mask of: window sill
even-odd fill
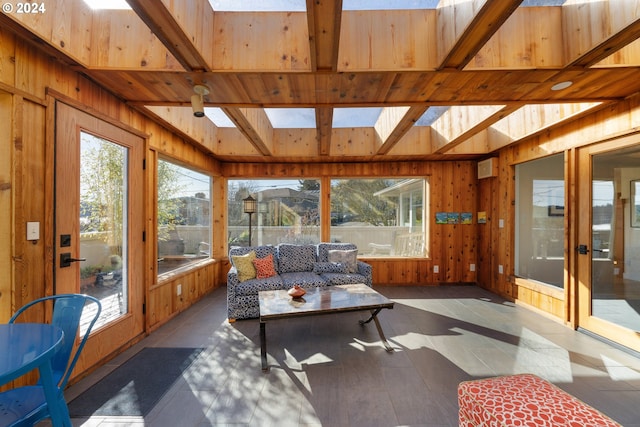
[[[165,283],[174,280],[190,273],[195,270],[200,269],[208,265],[218,262],[215,258],[208,258],[201,260],[192,262],[188,264],[158,275],[157,278],[157,284],[150,289],[161,286]]]

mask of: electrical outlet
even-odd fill
[[[434,265],[433,268],[433,272],[435,273],[439,273],[439,267],[438,265]]]
[[[177,296],[180,296],[182,293],[182,286],[183,285],[179,284],[177,286]]]
[[[475,264],[470,264],[470,268],[469,266],[471,272],[473,272],[477,269],[476,268]]]
[[[499,265],[498,268],[499,274],[503,274],[504,272],[503,265]]]

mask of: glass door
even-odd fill
[[[581,326],[597,334],[636,350],[640,350],[640,251],[640,201],[637,195],[640,188],[640,145],[631,145],[621,148],[619,142],[601,144],[581,150],[579,168],[579,212],[589,212],[589,215],[577,215],[579,243],[577,247],[579,280],[579,322]]]
[[[97,297],[102,303],[102,313],[82,355],[82,365],[90,366],[142,334],[144,330],[143,304],[145,291],[144,280],[144,222],[143,161],[145,142],[143,138],[58,101],[56,108],[55,175],[55,227],[54,279],[55,293],[85,293]]]

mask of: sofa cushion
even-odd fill
[[[294,286],[294,285],[298,285],[304,288],[318,287],[322,287],[330,285],[330,282],[324,279],[322,276],[309,271],[310,272],[299,272],[281,273],[280,276],[284,285],[284,289],[288,289]]]
[[[299,272],[311,272],[313,269],[313,265],[316,261],[316,245],[279,244],[278,247],[278,273]]]
[[[252,279],[256,278],[256,269],[252,261],[256,259],[256,255],[255,251],[250,251],[249,253],[242,255],[232,255],[232,264],[236,267],[238,274],[238,280],[241,282]]]
[[[350,250],[329,250],[328,255],[328,262],[334,262],[341,263],[345,265],[348,273],[357,273],[357,249]]]
[[[344,264],[336,262],[314,262],[313,272],[317,274],[328,273],[340,273],[344,274],[347,273],[347,266]]]
[[[340,273],[322,273],[321,277],[332,285],[338,285],[359,284],[357,283],[367,284],[367,278],[361,274],[355,273],[342,274]]]
[[[258,279],[259,278],[252,279],[239,283],[235,288],[235,292],[236,296],[256,296],[259,291],[274,290],[284,289],[283,281],[279,275],[276,275],[271,277]]]
[[[263,258],[257,258],[253,260],[253,264],[256,270],[256,278],[260,279],[275,276],[277,273],[274,268],[273,256],[274,255],[270,254]]]

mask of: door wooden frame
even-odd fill
[[[614,151],[638,144],[640,140],[638,133],[594,144],[577,149],[576,198],[576,210],[582,214],[575,216],[576,242],[576,247],[581,244],[587,244],[590,252],[586,255],[578,255],[575,249],[576,269],[577,315],[577,326],[636,351],[640,351],[640,333],[636,332],[599,318],[592,316],[591,292],[592,277],[591,273],[592,229],[592,164],[591,157],[597,154]]]
[[[49,96],[50,111],[47,140],[52,142],[47,149],[47,176],[52,178],[47,182],[47,218],[52,223],[45,225],[45,236],[48,245],[47,249],[49,266],[46,283],[46,294],[78,290],[80,283],[64,288],[56,285],[58,247],[56,225],[56,189],[55,185],[56,169],[56,140],[58,131],[77,136],[81,130],[128,147],[130,152],[129,163],[129,182],[131,186],[128,193],[128,201],[130,213],[128,234],[129,248],[129,312],[116,321],[110,323],[94,331],[88,341],[75,373],[75,377],[128,346],[144,337],[148,323],[145,318],[144,307],[148,291],[146,271],[146,244],[143,240],[146,224],[146,172],[143,168],[149,139],[138,131],[133,132],[130,128],[91,112],[76,103],[71,103]],[[65,120],[64,115],[73,115],[73,125],[64,130],[55,130],[64,126],[60,120]]]

